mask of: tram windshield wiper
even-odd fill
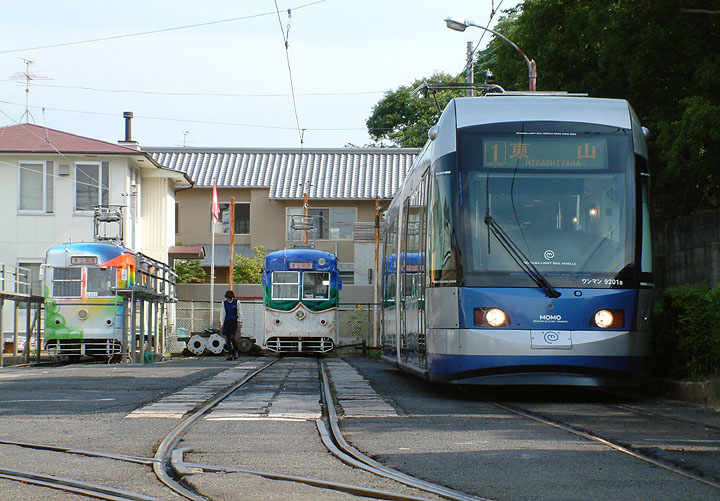
[[[537,285],[543,289],[547,297],[551,298],[555,298],[561,295],[540,273],[520,249],[505,232],[489,213],[485,216],[484,221],[488,228],[501,244],[506,251],[518,265],[522,271],[526,273]]]

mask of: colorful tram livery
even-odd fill
[[[161,301],[174,299],[175,274],[166,265],[144,255],[111,243],[89,242],[58,245],[47,250],[43,272],[45,295],[45,340],[48,349],[55,350],[59,356],[77,356],[82,355],[106,357],[123,354],[123,341],[126,329],[123,296],[138,298],[148,296]]]
[[[342,287],[337,268],[337,257],[332,253],[310,249],[286,249],[268,254],[265,259],[265,268],[262,280],[264,292],[264,346],[271,352],[307,352],[324,353],[333,350],[337,342],[337,312],[339,300],[339,291]]]
[[[645,132],[627,101],[566,95],[509,93],[473,98],[457,98],[449,103],[385,214],[387,232],[384,246],[383,299],[383,358],[428,380],[475,384],[629,385],[644,380],[649,344],[648,318],[653,294],[648,198],[649,178]]]

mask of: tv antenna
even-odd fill
[[[26,104],[25,111],[18,121],[22,122],[25,117],[26,123],[30,123],[30,119],[35,120],[29,110],[29,102],[30,82],[34,80],[49,80],[51,78],[34,74],[30,72],[30,66],[36,63],[34,60],[20,58],[25,64],[26,68],[25,72],[21,72],[10,76],[10,80],[25,80],[26,84]]]

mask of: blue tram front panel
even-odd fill
[[[428,375],[431,379],[479,383],[514,382],[522,384],[545,383],[572,383],[562,375],[589,376],[611,376],[621,378],[642,378],[646,368],[649,339],[647,320],[652,292],[629,289],[561,289],[562,295],[552,299],[545,296],[541,289],[503,288],[428,288]],[[500,308],[509,315],[508,324],[498,327],[478,326],[478,310],[486,307]],[[594,314],[603,309],[622,313],[622,322],[609,328],[600,328],[593,324]],[[552,377],[540,376],[542,372],[552,373]]]

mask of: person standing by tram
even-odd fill
[[[223,337],[225,337],[228,354],[227,360],[235,360],[239,355],[239,350],[235,335],[239,327],[242,328],[243,318],[242,309],[239,301],[234,295],[233,290],[228,290],[225,294],[225,298],[222,303],[220,319],[220,325]]]

